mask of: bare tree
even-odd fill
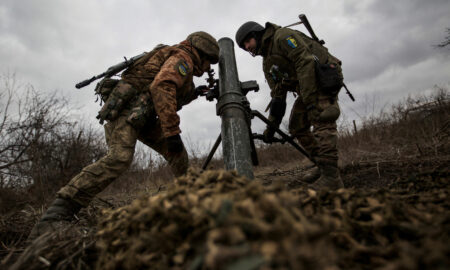
[[[449,45],[450,45],[450,28],[447,28],[446,31],[447,33],[447,37],[446,35],[445,40],[440,43],[440,44],[434,46],[438,48],[443,48]]]
[[[106,147],[101,136],[91,128],[87,128],[74,121],[70,116],[67,100],[58,96],[56,92],[46,95],[39,93],[31,86],[22,87],[18,84],[14,75],[8,75],[1,77],[0,100],[0,135],[2,139],[0,143],[0,187],[27,187],[36,192],[41,198],[45,198],[67,182],[73,175],[77,173],[86,165],[97,159],[105,154]]]

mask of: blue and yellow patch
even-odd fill
[[[298,44],[296,40],[290,35],[291,36],[286,37],[286,40],[288,44],[291,48],[297,48],[298,46]]]
[[[186,76],[188,72],[189,68],[189,67],[186,61],[181,60],[178,64],[178,68],[177,69],[182,76]]]

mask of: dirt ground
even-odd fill
[[[442,157],[434,160],[409,159],[396,162],[349,164],[340,168],[346,188],[336,191],[311,191],[299,180],[308,164],[288,164],[277,169],[263,168],[255,171],[256,181],[249,181],[230,172],[218,171],[199,172],[195,171],[158,190],[150,190],[139,198],[117,201],[110,197],[94,201],[90,207],[82,211],[77,222],[66,224],[65,229],[57,233],[42,236],[29,245],[23,240],[42,211],[27,207],[3,216],[1,226],[0,266],[12,269],[220,269],[450,269],[450,246],[449,159]]]

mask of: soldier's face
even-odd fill
[[[245,50],[249,52],[252,56],[255,56],[256,54],[257,43],[255,38],[252,37],[244,41],[244,46]]]

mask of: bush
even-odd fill
[[[90,128],[85,127],[74,121],[70,121],[70,109],[67,100],[58,96],[56,92],[49,95],[44,95],[34,90],[31,86],[21,87],[16,83],[15,75],[2,77],[2,85],[0,89],[0,100],[3,109],[0,113],[0,135],[3,139],[0,143],[0,188],[4,188],[27,191],[31,196],[43,202],[50,197],[63,185],[82,168],[105,154],[106,148],[102,136]]]

